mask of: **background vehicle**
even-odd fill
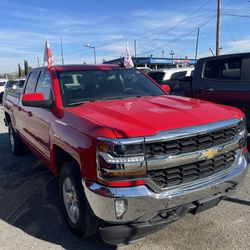
[[[16,80],[8,80],[5,85],[5,90],[9,90],[17,88],[16,87],[17,82],[18,84],[18,79],[14,79]]]
[[[248,126],[250,126],[250,53],[244,53],[240,54],[236,54],[224,55],[216,57],[210,57],[199,59],[197,62],[194,73],[192,78],[187,78],[181,81],[165,81],[164,83],[169,85],[171,89],[171,94],[192,97],[199,99],[206,100],[226,105],[234,106],[239,108],[248,116]]]
[[[9,129],[9,135],[12,152],[17,155],[23,153],[23,143],[25,143],[59,179],[60,198],[67,223],[76,234],[85,237],[91,236],[99,230],[104,241],[111,244],[127,244],[143,237],[190,213],[196,214],[216,205],[242,184],[248,169],[249,157],[245,144],[246,134],[244,115],[240,110],[198,100],[167,95],[158,85],[138,70],[121,68],[113,65],[65,65],[46,68],[31,69],[20,96],[13,92],[6,92],[4,100],[5,123]]]
[[[136,67],[137,69],[142,71],[143,72],[147,74],[148,73],[152,71],[152,69],[148,67]]]
[[[4,87],[7,80],[5,79],[0,79],[0,102],[2,102],[3,95],[4,91]]]
[[[185,67],[181,68],[176,68],[166,69],[154,70],[148,73],[149,76],[158,83],[161,84],[162,84],[167,80],[181,80],[185,79],[185,77],[191,76],[194,69],[193,67]]]
[[[6,83],[4,88],[3,99],[3,101],[5,97],[11,94],[14,95],[12,94],[19,96],[20,96],[23,87],[25,82],[25,79],[16,79],[14,80],[8,80]]]
[[[25,79],[19,79],[14,90],[16,92],[19,94],[21,94],[25,81]]]

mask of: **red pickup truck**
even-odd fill
[[[63,210],[70,228],[79,235],[85,237],[95,234],[99,231],[104,241],[111,244],[128,244],[145,236],[190,213],[196,214],[216,205],[241,185],[248,169],[249,157],[246,147],[246,127],[243,113],[238,109],[193,99],[168,95],[158,85],[136,69],[127,69],[112,65],[67,65],[33,69],[28,76],[21,94],[6,91],[4,98],[5,123],[9,128],[9,135],[11,147],[14,154],[22,154],[25,143],[59,179],[60,193]]]

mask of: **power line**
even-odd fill
[[[181,24],[182,23],[189,19],[191,17],[197,12],[210,2],[213,0],[209,0],[205,2],[200,6],[200,7],[196,9],[192,12],[191,13],[191,14],[187,16],[173,25],[173,26],[162,32],[153,39],[152,39],[148,42],[142,45],[141,47],[144,47],[150,43],[156,40],[163,35],[171,31]]]
[[[228,16],[240,17],[245,18],[250,18],[250,15],[245,15],[231,14],[224,13],[221,15]]]
[[[161,36],[172,30],[176,27],[180,25],[180,24],[184,22],[191,17],[197,12],[205,6],[210,2],[213,0],[207,0],[198,8],[193,11],[190,15],[181,20],[174,23],[172,24],[174,25],[169,28],[165,29],[162,31],[160,31],[163,27],[154,28],[136,35],[134,38],[135,39],[138,41],[140,41],[142,37],[150,36],[149,35],[149,34],[155,31],[156,32],[160,32],[160,34],[156,36],[158,37],[153,39],[154,40],[155,40],[159,38]],[[124,42],[124,39],[125,38],[114,41],[117,43],[120,42]],[[204,14],[201,14],[194,17],[194,18],[202,16],[204,16]],[[144,44],[139,47],[144,47],[147,45],[145,44]],[[150,39],[150,41],[146,43],[148,44],[152,41]],[[213,11],[215,11],[214,9]]]
[[[204,16],[204,14],[200,14],[195,16],[193,15],[200,10],[205,6],[213,0],[207,0],[199,7],[192,12],[191,11],[190,15],[189,15],[173,24],[173,26],[163,31],[153,39],[147,42],[141,46],[139,47],[141,48],[145,47],[145,46],[153,41],[157,40],[158,38],[174,29],[175,28],[180,25],[180,24],[193,17],[194,18],[201,17],[199,16]],[[159,28],[152,29],[146,32],[146,35],[144,31],[141,35],[137,35],[138,39],[136,40],[141,40],[138,38],[144,37],[151,32],[156,31],[160,29],[163,29],[161,28],[163,27]],[[124,39],[120,39],[115,41],[117,43],[124,41]],[[169,51],[170,50],[172,49],[166,44],[165,43],[164,47],[168,47]],[[213,12],[215,11],[214,9]]]
[[[237,48],[239,52],[240,50],[236,41],[233,35],[232,34],[231,30],[230,30],[228,25],[226,24],[224,20],[223,19],[222,23],[225,27],[227,32],[229,35],[231,39],[231,40],[233,43],[236,49]]]
[[[237,13],[241,12],[242,13],[248,13],[249,15],[250,11],[249,10],[239,9],[234,9],[226,8],[222,8],[223,11],[227,11]]]
[[[216,15],[212,15],[214,16],[210,16],[210,18],[203,23],[202,23],[198,26],[196,27],[192,30],[179,36],[179,37],[173,39],[167,44],[170,44],[174,42],[174,43],[178,42],[194,32],[198,30],[197,29],[202,27],[208,23],[216,18]],[[142,54],[148,54],[164,46],[166,46],[165,43],[164,45],[156,47],[156,48],[149,50],[145,52],[140,53]]]
[[[165,42],[164,47],[166,47],[170,50],[173,50],[169,47],[171,47],[171,45],[167,43],[166,44]],[[204,16],[204,14],[196,16],[195,15],[196,18],[202,16]],[[141,48],[145,47],[145,43],[144,46],[140,46],[140,48]],[[156,40],[158,39],[154,39],[152,40],[151,41],[151,42]],[[214,12],[215,12],[215,10],[211,11]],[[153,48],[152,52],[154,50]],[[166,33],[165,31],[164,33]],[[159,48],[158,46],[157,48]]]
[[[140,42],[140,41],[144,40],[143,37],[148,37],[153,35],[149,34],[155,32],[159,33],[160,32],[160,34],[158,34],[156,38],[153,39],[153,41],[157,40],[159,37],[169,32],[178,26],[187,19],[190,18],[190,19],[193,18],[204,17],[204,14],[206,13],[215,12],[215,9],[207,11],[204,13],[199,12],[201,13],[200,14],[194,16],[195,13],[191,13],[189,16],[184,18],[185,19],[183,22],[183,19],[172,24],[174,25],[166,29],[166,26],[163,31],[161,31],[163,27],[154,28],[144,32],[136,35],[133,39],[135,40],[135,39]],[[145,43],[140,46],[140,49],[144,47],[148,44],[152,42],[152,40],[149,41]],[[124,42],[124,38],[121,39],[115,40],[114,41],[115,43]],[[209,0],[202,5],[204,6],[199,7],[200,9],[213,0]],[[167,46],[164,47],[167,47],[170,51],[171,49],[171,48]],[[197,10],[193,11],[196,12],[197,12]]]

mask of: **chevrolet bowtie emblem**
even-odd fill
[[[209,149],[207,150],[206,151],[201,153],[199,157],[201,159],[205,159],[203,158],[208,159],[215,158],[213,157],[219,153],[219,149]]]

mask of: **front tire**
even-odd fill
[[[64,164],[60,174],[59,181],[59,186],[60,196],[64,214],[66,218],[68,224],[73,232],[79,236],[84,237],[89,237],[97,233],[99,224],[98,220],[93,213],[84,194],[83,187],[81,181],[81,175],[80,170],[78,165],[75,161],[71,161]]]
[[[23,154],[25,150],[25,146],[23,142],[21,140],[17,135],[11,123],[9,123],[8,130],[9,136],[9,140],[11,148],[12,153],[15,155],[21,155]]]

